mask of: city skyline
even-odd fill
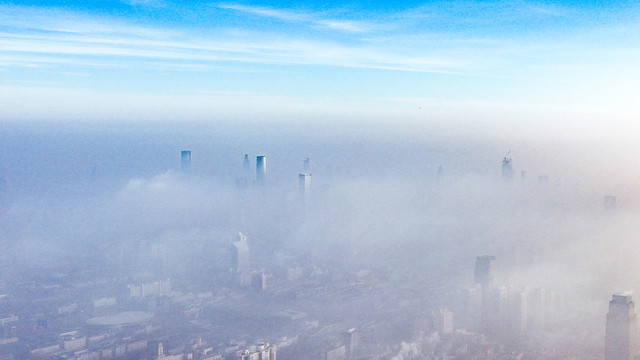
[[[91,354],[126,347],[130,352],[156,349],[157,341],[179,352],[180,342],[155,332],[130,339],[126,331],[106,344],[94,324],[129,319],[141,327],[158,322],[187,326],[185,341],[196,341],[197,329],[187,325],[192,310],[176,312],[170,309],[200,309],[204,322],[215,323],[218,310],[234,318],[237,305],[246,323],[228,327],[227,339],[252,332],[252,327],[268,327],[246,345],[266,340],[275,344],[282,359],[302,357],[297,353],[312,350],[340,356],[347,353],[346,329],[363,329],[361,340],[369,344],[356,350],[368,359],[380,344],[389,344],[378,359],[387,359],[404,352],[402,344],[433,345],[433,338],[413,337],[414,331],[436,331],[435,322],[450,311],[454,323],[442,327],[437,343],[480,341],[480,351],[496,344],[515,345],[517,341],[553,331],[556,350],[585,354],[595,360],[605,347],[605,307],[608,294],[639,285],[627,275],[636,268],[637,207],[633,200],[616,192],[616,206],[608,205],[603,186],[589,179],[590,192],[575,185],[588,177],[572,178],[550,170],[545,176],[549,181],[541,182],[534,176],[506,181],[502,177],[503,155],[484,145],[449,157],[439,175],[437,159],[408,156],[397,144],[372,151],[379,143],[372,141],[356,155],[349,152],[347,144],[338,146],[339,157],[332,157],[336,142],[313,148],[313,160],[295,142],[289,141],[280,152],[239,151],[236,139],[213,141],[207,133],[202,138],[224,150],[220,153],[199,145],[170,148],[172,137],[150,140],[141,147],[157,161],[153,175],[138,167],[148,162],[143,152],[114,146],[116,139],[93,141],[63,127],[46,138],[57,150],[44,160],[56,166],[43,169],[31,160],[36,153],[8,147],[1,161],[8,184],[0,211],[3,221],[0,243],[4,250],[0,263],[7,271],[0,284],[8,309],[3,316],[7,340],[16,345],[0,348],[7,355],[34,347],[33,358],[45,358],[74,349]],[[308,197],[300,197],[299,170],[313,169],[314,186]],[[52,182],[47,186],[16,181],[15,173],[20,170]],[[88,296],[67,296],[69,290],[82,295],[86,277],[111,287],[98,287]],[[421,143],[414,153],[433,156],[447,152],[431,143]],[[295,328],[275,332],[268,324],[284,317],[298,324]],[[214,346],[215,352],[234,360],[234,340],[224,340],[225,346]],[[517,149],[509,155],[514,172],[529,166]],[[260,186],[259,157],[269,157],[268,181]],[[283,338],[309,332],[318,336],[294,345]],[[22,306],[18,293],[30,290],[35,305]],[[37,302],[52,288],[56,291],[55,304]],[[43,322],[36,337],[28,336],[33,321]],[[182,171],[186,154],[194,154],[189,173]],[[121,164],[106,167],[102,159],[127,159]],[[59,323],[70,316],[81,331]],[[136,135],[117,135],[117,141],[128,144]],[[86,163],[100,165],[88,178]],[[536,353],[540,349],[517,347],[519,352]],[[346,315],[335,325],[335,310]],[[578,337],[569,330],[577,327],[585,329]],[[15,168],[5,166],[15,160],[23,162]],[[331,328],[331,337],[323,337],[325,326]],[[169,148],[170,160],[158,155]],[[59,337],[61,345],[52,344],[52,336]],[[118,165],[129,172],[118,176]],[[486,169],[482,160],[485,156],[491,158]],[[39,315],[52,309],[52,316]],[[95,156],[106,150],[108,157]]]
[[[0,3],[0,360],[32,359],[261,360],[292,359],[362,360],[468,358],[545,358],[593,360],[631,358],[637,354],[637,321],[631,294],[640,287],[637,256],[640,227],[640,169],[634,165],[640,149],[637,100],[640,4],[567,1],[450,1],[352,2],[113,0],[76,2],[65,0],[10,0]]]

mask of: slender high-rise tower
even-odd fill
[[[190,151],[184,150],[186,151],[181,151],[181,170],[184,172],[189,172],[191,169],[191,151]]]
[[[475,283],[481,285],[481,298],[480,329],[487,335],[493,335],[497,329],[499,307],[499,303],[494,285],[495,271],[495,256],[483,255],[476,258],[474,275]]]
[[[307,173],[300,173],[299,176],[299,189],[300,193],[304,195],[308,195],[311,185],[311,174]]]
[[[249,247],[247,241],[247,237],[239,231],[237,241],[232,242],[231,253],[231,267],[236,279],[240,285],[244,286],[248,285],[250,280],[249,273],[250,264],[249,261]]]
[[[619,295],[613,295],[612,299],[609,303],[609,309],[606,320],[605,349],[605,360],[633,360],[636,354],[637,320],[637,316],[634,310],[634,303],[631,296]]]
[[[256,161],[256,183],[259,184],[264,184],[266,180],[267,163],[266,156],[257,156]]]

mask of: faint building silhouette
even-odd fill
[[[251,288],[256,291],[261,291],[266,290],[267,286],[267,277],[264,271],[256,271],[252,273],[251,278]]]
[[[249,154],[245,154],[244,156],[243,163],[243,176],[249,176],[250,170],[250,165]]]
[[[344,334],[344,340],[346,356],[350,358],[355,349],[359,344],[359,337],[356,328],[349,328]]]
[[[238,189],[243,190],[247,189],[251,181],[250,179],[251,177],[249,154],[245,154],[243,160],[243,164],[242,173],[240,177],[236,178],[235,182]]]
[[[231,268],[238,283],[242,286],[248,286],[251,282],[249,271],[250,264],[249,263],[249,247],[247,241],[247,237],[239,231],[237,241],[232,242],[231,253]]]
[[[513,294],[511,301],[511,325],[510,330],[512,331],[512,335],[518,334],[522,334],[526,332],[528,328],[529,311],[528,304],[528,299],[527,288],[522,291],[518,291]]]
[[[512,179],[514,175],[514,172],[512,164],[512,159],[507,156],[510,154],[506,154],[508,155],[504,157],[502,161],[502,177],[505,179]]]
[[[304,159],[303,164],[303,172],[308,173],[311,171],[311,161],[310,157],[308,157]]]
[[[436,313],[436,322],[437,320],[436,326],[440,336],[448,335],[452,333],[454,329],[453,320],[453,313],[449,310],[445,308],[440,308]]]
[[[185,150],[181,152],[181,170],[184,172],[190,172],[191,168],[191,151]]]
[[[495,256],[485,255],[476,257],[474,277],[475,279],[475,283],[479,284],[482,286],[492,286],[493,281],[495,276]]]
[[[474,277],[475,283],[480,285],[481,289],[481,307],[480,322],[479,327],[486,335],[491,335],[496,333],[499,322],[499,301],[498,294],[494,286],[495,268],[495,256],[483,255],[476,258]]]
[[[634,303],[631,296],[621,295],[613,295],[612,299],[609,303],[609,309],[606,319],[605,350],[605,360],[630,360],[634,359],[636,354],[637,330],[637,316],[634,310]]]

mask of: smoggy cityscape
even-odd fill
[[[472,0],[306,0],[0,0],[0,360],[640,360],[636,301],[640,301],[640,105],[640,1]]]
[[[268,140],[246,135],[246,152],[241,141],[211,134],[189,135],[189,130],[170,128],[139,136],[114,134],[104,139],[80,125],[64,125],[57,134],[6,127],[3,150],[0,309],[0,359],[162,359],[169,360],[406,359],[633,359],[636,353],[637,324],[630,275],[636,256],[626,242],[635,221],[628,200],[599,186],[585,187],[587,176],[573,171],[570,163],[531,161],[531,145],[508,149],[505,144],[399,139],[397,143],[316,140],[309,137]],[[28,151],[38,143],[37,154]]]

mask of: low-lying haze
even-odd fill
[[[559,292],[590,330],[584,338],[571,341],[599,342],[603,332],[605,305],[610,294],[637,288],[636,236],[638,232],[637,173],[629,165],[629,153],[621,152],[625,144],[557,142],[531,138],[453,136],[432,131],[380,133],[375,127],[342,132],[328,127],[314,133],[295,126],[242,128],[144,123],[126,129],[108,124],[75,124],[5,125],[0,170],[3,179],[1,240],[4,264],[12,273],[54,271],[154,272],[156,264],[137,261],[132,254],[145,248],[164,261],[164,274],[177,280],[194,278],[211,287],[227,265],[226,249],[238,231],[247,234],[258,264],[268,269],[283,258],[295,258],[298,264],[329,264],[338,270],[379,272],[400,287],[406,284],[435,281],[445,282],[452,291],[472,284],[474,258],[485,253],[497,256],[500,280],[513,286],[542,287]],[[306,199],[300,195],[297,178],[304,158],[311,157],[312,188]],[[256,155],[268,156],[267,183],[263,188],[254,184]],[[510,151],[516,176],[508,181],[500,175],[501,160]],[[192,150],[192,172],[180,172],[180,150]],[[605,194],[618,197],[614,208],[605,208]],[[249,173],[243,172],[242,159],[246,152],[252,164]]]

